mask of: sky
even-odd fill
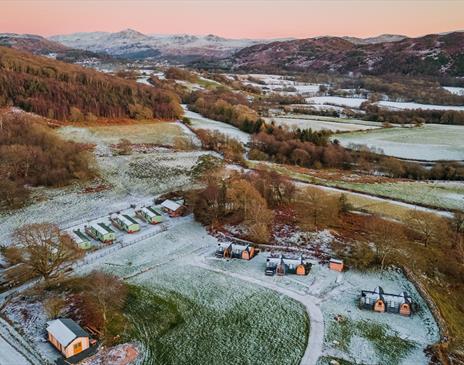
[[[387,33],[414,36],[457,30],[464,30],[464,0],[289,0],[78,0],[0,0],[0,32],[40,34],[46,36],[76,32],[107,31],[114,32],[129,28],[134,29],[146,34],[213,34],[230,38],[303,38],[326,35],[367,37]]]

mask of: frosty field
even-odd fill
[[[308,321],[304,310],[300,304],[275,292],[250,285],[219,274],[192,266],[194,257],[206,251],[214,250],[217,241],[212,237],[198,224],[188,221],[157,236],[109,255],[89,266],[84,270],[102,269],[124,277],[131,283],[156,293],[175,305],[183,319],[182,323],[159,337],[150,334],[156,330],[147,323],[140,325],[140,331],[135,333],[136,339],[141,342],[145,355],[138,363],[147,364],[234,363],[267,364],[271,363],[298,364],[305,348],[308,331]],[[140,322],[140,317],[133,320]]]
[[[354,363],[375,364],[379,363],[391,365],[427,364],[427,360],[422,350],[428,345],[438,340],[438,329],[433,317],[411,283],[406,280],[401,274],[394,271],[383,273],[377,273],[363,274],[355,271],[351,271],[341,274],[331,271],[327,267],[318,265],[315,261],[309,276],[303,276],[265,277],[264,273],[266,253],[262,253],[249,262],[238,260],[225,261],[210,257],[208,261],[210,265],[229,271],[234,272],[268,282],[318,298],[319,304],[324,316],[325,328],[325,340],[322,356],[329,356],[340,357]],[[362,310],[357,307],[356,302],[361,289],[373,290],[380,283],[386,292],[400,292],[404,290],[408,291],[419,304],[421,308],[420,312],[410,318],[406,318],[392,314],[379,315],[369,311]],[[333,319],[336,315],[341,315],[354,324],[365,327],[356,336],[340,334],[343,325]],[[340,341],[341,336],[344,342]]]
[[[382,127],[377,123],[351,119],[335,118],[304,115],[287,115],[283,116],[277,116],[265,119],[269,122],[274,121],[276,125],[284,125],[286,126],[304,129],[310,128],[314,131],[327,130],[334,132],[346,132],[379,128]]]
[[[250,135],[229,124],[214,120],[204,117],[197,113],[193,112],[189,110],[184,106],[184,112],[185,116],[191,120],[191,127],[194,129],[204,129],[212,131],[217,131],[224,134],[230,138],[234,138],[245,144],[246,144],[250,141],[251,137]]]
[[[371,130],[367,132],[357,132],[338,135],[335,138],[339,140],[343,146],[348,146],[351,144],[359,144],[382,149],[386,155],[408,159],[436,161],[439,160],[464,160],[464,128],[461,126],[445,125],[427,124],[422,127],[414,128],[393,128],[377,130]]]

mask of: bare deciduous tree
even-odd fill
[[[430,244],[435,243],[440,243],[449,239],[449,231],[446,222],[441,218],[433,214],[417,210],[413,210],[408,215],[406,219],[407,229],[412,230],[415,234],[415,239],[420,242],[426,247]]]
[[[47,223],[29,224],[17,229],[14,233],[14,246],[18,248],[20,253],[20,262],[35,275],[40,275],[46,280],[56,276],[61,273],[65,265],[74,259],[78,258],[82,253],[76,246],[68,235],[62,232],[56,225]]]
[[[127,287],[120,279],[112,275],[106,273],[95,271],[90,274],[86,279],[86,285],[87,287],[86,294],[90,301],[98,310],[101,314],[103,325],[104,332],[108,322],[110,311],[120,310],[126,302],[127,294]]]

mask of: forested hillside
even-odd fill
[[[464,76],[464,32],[454,32],[446,34],[435,34],[417,38],[406,38],[400,41],[371,44],[355,44],[342,38],[332,37],[327,37],[304,39],[256,45],[242,49],[228,60],[232,68],[243,70],[251,70],[263,72],[300,71],[309,72],[334,72],[344,74],[350,72],[359,72],[365,74],[384,75],[388,73],[421,76]]]
[[[182,113],[178,97],[171,92],[149,86],[138,84],[132,81],[108,75],[78,66],[72,65],[8,48],[0,47],[0,106],[13,105],[21,108],[26,111],[33,112],[53,119],[76,121],[92,120],[97,117],[147,119],[153,118],[172,119],[179,117]]]
[[[1,110],[0,116],[0,209],[5,206],[16,206],[22,204],[28,196],[29,190],[25,186],[63,186],[74,180],[84,180],[93,176],[94,174],[90,167],[89,161],[88,146],[81,144],[62,140],[54,131],[47,127],[44,119],[31,114],[14,111],[7,111]]]

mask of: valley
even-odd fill
[[[90,31],[44,37],[12,33],[0,33],[0,365],[71,364],[91,365],[208,364],[368,365],[459,364],[464,360],[463,282],[464,266],[464,158],[463,31],[417,37],[384,34],[378,37],[246,38],[140,32],[131,28],[116,32]],[[63,331],[73,338],[64,342]]]

